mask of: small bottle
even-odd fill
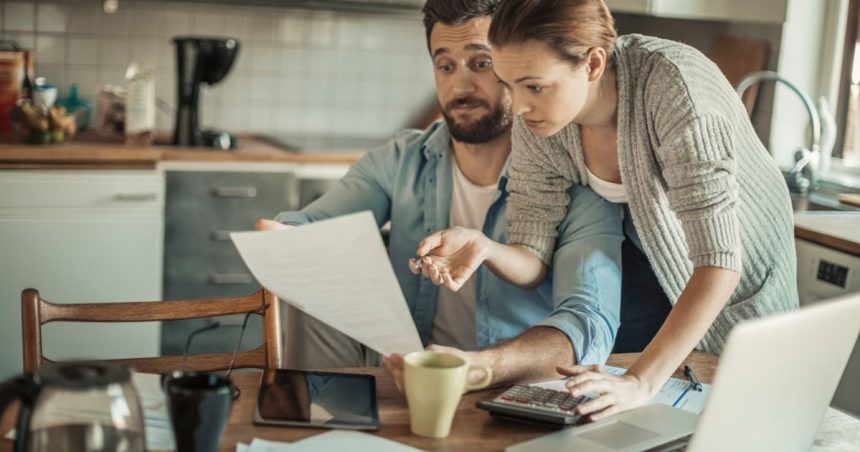
[[[33,75],[34,71],[33,58],[33,51],[28,49],[21,49],[24,59],[22,87],[22,94],[21,98],[32,99],[33,93],[33,82],[34,78]]]
[[[79,97],[79,91],[77,83],[72,83],[69,89],[68,96],[60,99],[57,101],[57,105],[64,107],[70,115],[74,116],[76,120],[78,130],[83,130],[87,128],[89,124],[91,113],[91,107],[88,101]]]
[[[152,71],[141,69],[136,63],[132,63],[126,72],[127,90],[125,120],[125,143],[149,146],[153,142],[155,133],[155,80]]]

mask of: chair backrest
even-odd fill
[[[146,302],[95,303],[75,304],[56,304],[43,300],[36,289],[27,289],[21,292],[24,372],[33,372],[49,360],[43,356],[41,328],[44,324],[57,321],[78,322],[140,322],[202,318],[225,315],[252,313],[263,317],[263,344],[252,350],[242,351],[237,354],[234,368],[283,368],[280,307],[276,296],[264,289],[243,297],[200,300],[181,300]],[[164,356],[162,357],[119,359],[103,361],[127,365],[139,372],[160,373],[181,369],[183,356]],[[189,355],[184,364],[184,370],[205,372],[227,369],[233,354],[229,353]]]

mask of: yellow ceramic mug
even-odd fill
[[[437,438],[443,438],[448,436],[453,418],[462,394],[466,391],[488,387],[492,379],[492,370],[486,366],[467,365],[464,360],[451,354],[426,351],[408,353],[404,359],[404,380],[411,421],[411,430],[415,435]],[[485,377],[476,384],[468,384],[468,376],[471,370],[483,371]]]

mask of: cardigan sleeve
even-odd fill
[[[551,265],[559,225],[564,218],[569,200],[568,189],[572,183],[570,178],[564,175],[563,168],[570,165],[570,158],[554,147],[550,141],[537,138],[518,116],[514,121],[512,132],[512,157],[507,188],[509,194],[506,216],[509,222],[509,230],[508,243],[524,246],[547,265]]]
[[[712,113],[693,117],[677,123],[660,140],[661,144],[657,149],[657,156],[662,168],[662,175],[667,186],[667,194],[670,207],[675,213],[681,224],[689,250],[689,257],[695,267],[712,266],[741,272],[741,253],[740,228],[737,212],[738,188],[734,133],[730,123],[721,115]]]

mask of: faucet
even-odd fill
[[[798,96],[803,103],[812,124],[812,136],[809,148],[801,148],[795,152],[794,158],[795,162],[787,174],[787,184],[791,192],[802,194],[807,194],[812,187],[814,180],[813,168],[815,159],[819,158],[820,154],[821,132],[821,118],[818,110],[808,96],[797,86],[773,71],[756,71],[748,74],[739,82],[736,89],[740,97],[753,84],[763,81],[772,81],[782,83]]]

